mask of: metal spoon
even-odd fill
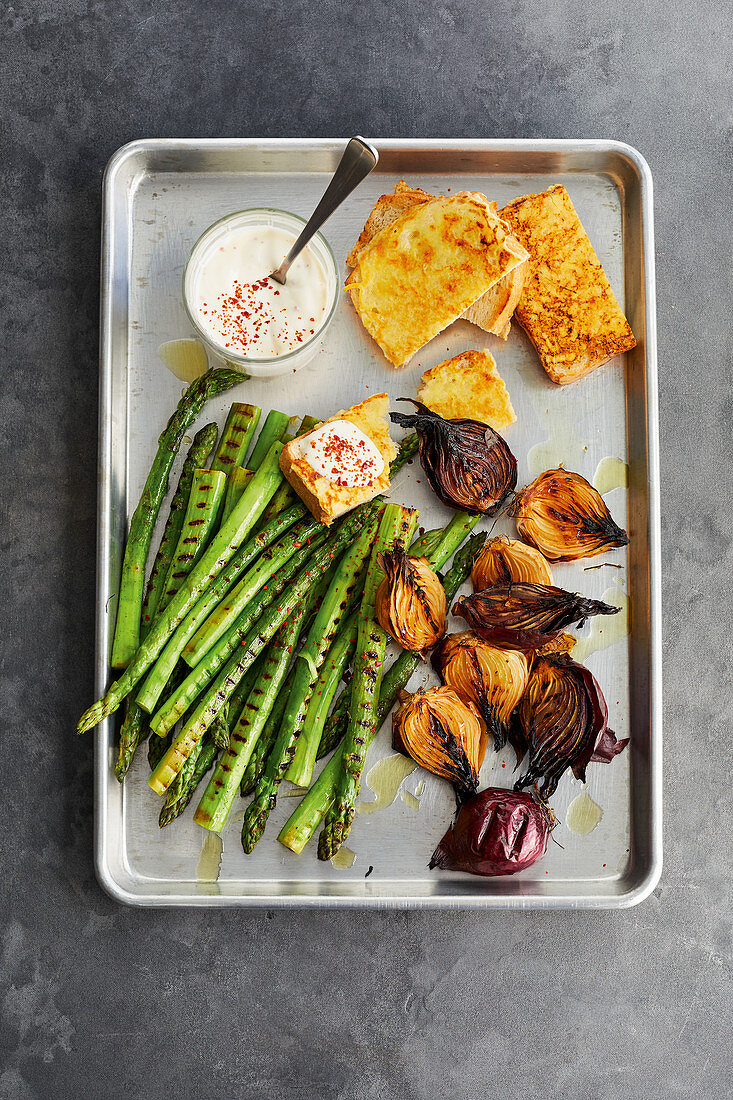
[[[293,262],[318,230],[357,186],[371,173],[378,161],[378,151],[361,136],[354,136],[348,143],[337,168],[323,196],[299,236],[279,267],[268,276],[281,285],[285,284],[288,271]]]

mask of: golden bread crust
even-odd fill
[[[510,330],[510,321],[522,292],[528,268],[526,262],[519,264],[487,291],[462,314],[462,318],[490,333],[507,340]],[[376,234],[414,207],[430,201],[434,196],[418,188],[412,188],[403,179],[395,187],[394,193],[382,195],[373,208],[358,240],[347,257],[347,265],[352,268],[356,266],[360,252],[368,245]],[[496,213],[496,204],[492,202],[489,207]]]
[[[384,228],[415,206],[430,200],[434,197],[418,188],[410,188],[404,180],[398,183],[393,194],[385,194],[380,197],[370,213],[360,236],[346,259],[347,265],[352,268],[357,265],[359,252],[368,245],[377,232]]]
[[[301,454],[310,434],[294,439],[283,448],[280,457],[280,467],[287,480],[318,521],[328,526],[334,519],[387,490],[390,484],[389,467],[398,452],[389,435],[387,419],[389,400],[386,392],[372,396],[349,409],[340,411],[326,421],[346,420],[354,424],[372,440],[379,450],[385,463],[383,471],[370,485],[362,487],[340,487],[317,473]]]
[[[421,347],[453,321],[505,275],[528,258],[525,249],[513,238],[507,224],[491,209],[484,195],[473,192],[460,192],[447,197],[439,197],[413,207],[377,233],[359,253],[357,263],[345,285],[363,324],[395,367],[403,364]]]
[[[418,399],[445,419],[469,418],[478,420],[489,425],[500,432],[516,421],[516,416],[504,382],[499,374],[493,357],[487,352],[471,350],[444,361],[424,372],[417,394]]]
[[[515,315],[534,345],[544,368],[555,383],[564,384],[577,380],[615,356],[633,348],[636,341],[565,188],[559,184],[542,193],[523,196],[508,204],[500,213],[530,254],[529,272]]]

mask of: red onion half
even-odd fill
[[[454,821],[436,849],[429,864],[430,868],[461,871],[486,877],[512,875],[527,868],[545,854],[551,829],[550,814],[530,795],[499,788],[489,788],[467,799],[461,806]]]

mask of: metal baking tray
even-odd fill
[[[349,841],[352,866],[319,863],[312,845],[298,858],[278,844],[275,836],[296,803],[282,792],[266,833],[252,857],[243,855],[239,840],[242,812],[235,809],[221,839],[193,825],[191,810],[162,832],[157,828],[158,800],[148,787],[144,752],[121,787],[113,776],[114,720],[108,720],[96,733],[96,866],[100,883],[116,899],[133,905],[541,908],[630,906],[642,900],[658,882],[661,866],[661,700],[657,397],[652,186],[649,167],[634,148],[610,141],[377,140],[379,167],[327,224],[324,231],[341,266],[375,199],[402,178],[429,191],[479,190],[499,202],[561,182],[567,187],[639,342],[635,350],[567,389],[549,383],[528,341],[515,323],[507,344],[462,321],[432,340],[403,371],[392,370],[366,334],[344,295],[322,350],[303,371],[273,380],[251,380],[205,409],[205,418],[222,420],[231,400],[239,399],[297,414],[329,415],[377,391],[411,396],[425,368],[470,347],[490,349],[507,384],[519,420],[505,434],[519,461],[519,485],[559,461],[593,479],[600,466],[611,479],[628,463],[628,488],[615,487],[606,498],[615,518],[631,532],[630,547],[608,558],[623,568],[584,569],[584,562],[557,566],[556,583],[599,598],[607,591],[630,608],[630,633],[598,635],[599,619],[582,631],[581,646],[608,699],[611,725],[631,746],[609,766],[590,765],[586,789],[566,774],[552,803],[561,823],[544,859],[518,876],[493,880],[427,870],[428,859],[452,817],[454,806],[449,786],[417,769],[409,774],[382,760],[393,755],[386,725],[369,752],[360,806]],[[309,216],[337,163],[345,141],[328,139],[164,140],[135,141],[113,155],[105,175],[103,216],[96,690],[105,689],[126,520],[138,498],[162,426],[181,393],[182,384],[162,364],[156,350],[163,341],[191,335],[181,300],[181,273],[191,246],[204,228],[227,212],[263,204]],[[448,513],[429,492],[416,462],[397,478],[392,498],[418,506],[426,528],[446,522]],[[482,771],[482,782],[511,787],[513,760],[509,753],[492,756]],[[577,810],[591,801],[603,811],[599,824],[582,836]]]

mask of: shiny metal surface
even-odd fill
[[[629,487],[613,489],[606,498],[615,517],[632,535],[629,549],[608,559],[623,567],[585,570],[581,562],[556,567],[556,583],[598,598],[610,588],[630,597],[631,633],[586,658],[608,699],[611,725],[632,744],[611,766],[590,765],[587,792],[604,811],[599,825],[587,836],[574,835],[564,823],[569,805],[583,788],[565,775],[552,803],[562,823],[545,859],[516,878],[491,880],[427,871],[427,861],[453,815],[448,786],[417,770],[406,777],[394,797],[372,768],[392,753],[387,726],[370,749],[360,807],[348,845],[356,855],[349,869],[320,864],[311,850],[296,858],[274,839],[295,802],[282,794],[265,837],[252,857],[244,857],[238,840],[242,813],[235,811],[221,840],[193,825],[190,812],[163,832],[157,828],[158,801],[147,786],[145,760],[139,760],[122,788],[112,774],[114,724],[109,720],[96,734],[96,862],[99,881],[119,901],[138,905],[424,907],[616,907],[636,904],[654,888],[661,870],[661,688],[655,299],[651,176],[643,157],[625,144],[599,141],[432,141],[376,140],[380,165],[328,223],[326,235],[341,265],[375,199],[403,177],[429,191],[478,189],[499,202],[561,182],[567,187],[634,330],[639,345],[620,362],[609,364],[574,386],[559,390],[547,380],[530,345],[515,324],[507,344],[461,321],[433,340],[402,372],[389,368],[343,298],[320,353],[296,375],[247,381],[240,391],[208,406],[206,415],[221,422],[232,398],[321,417],[383,389],[393,398],[413,394],[424,369],[469,347],[490,349],[507,384],[519,420],[505,434],[518,459],[520,485],[544,467],[562,461],[591,479],[604,457],[628,462]],[[190,334],[180,295],[181,273],[191,246],[205,227],[228,211],[267,203],[308,216],[343,151],[343,139],[140,141],[122,148],[110,161],[104,183],[99,477],[97,690],[104,690],[126,520],[138,497],[160,431],[182,388],[156,355],[161,342]],[[448,514],[429,493],[416,463],[396,479],[392,497],[419,506],[425,528],[445,522]],[[501,755],[485,764],[483,782],[510,787],[513,760]],[[589,623],[580,638],[604,642]]]

